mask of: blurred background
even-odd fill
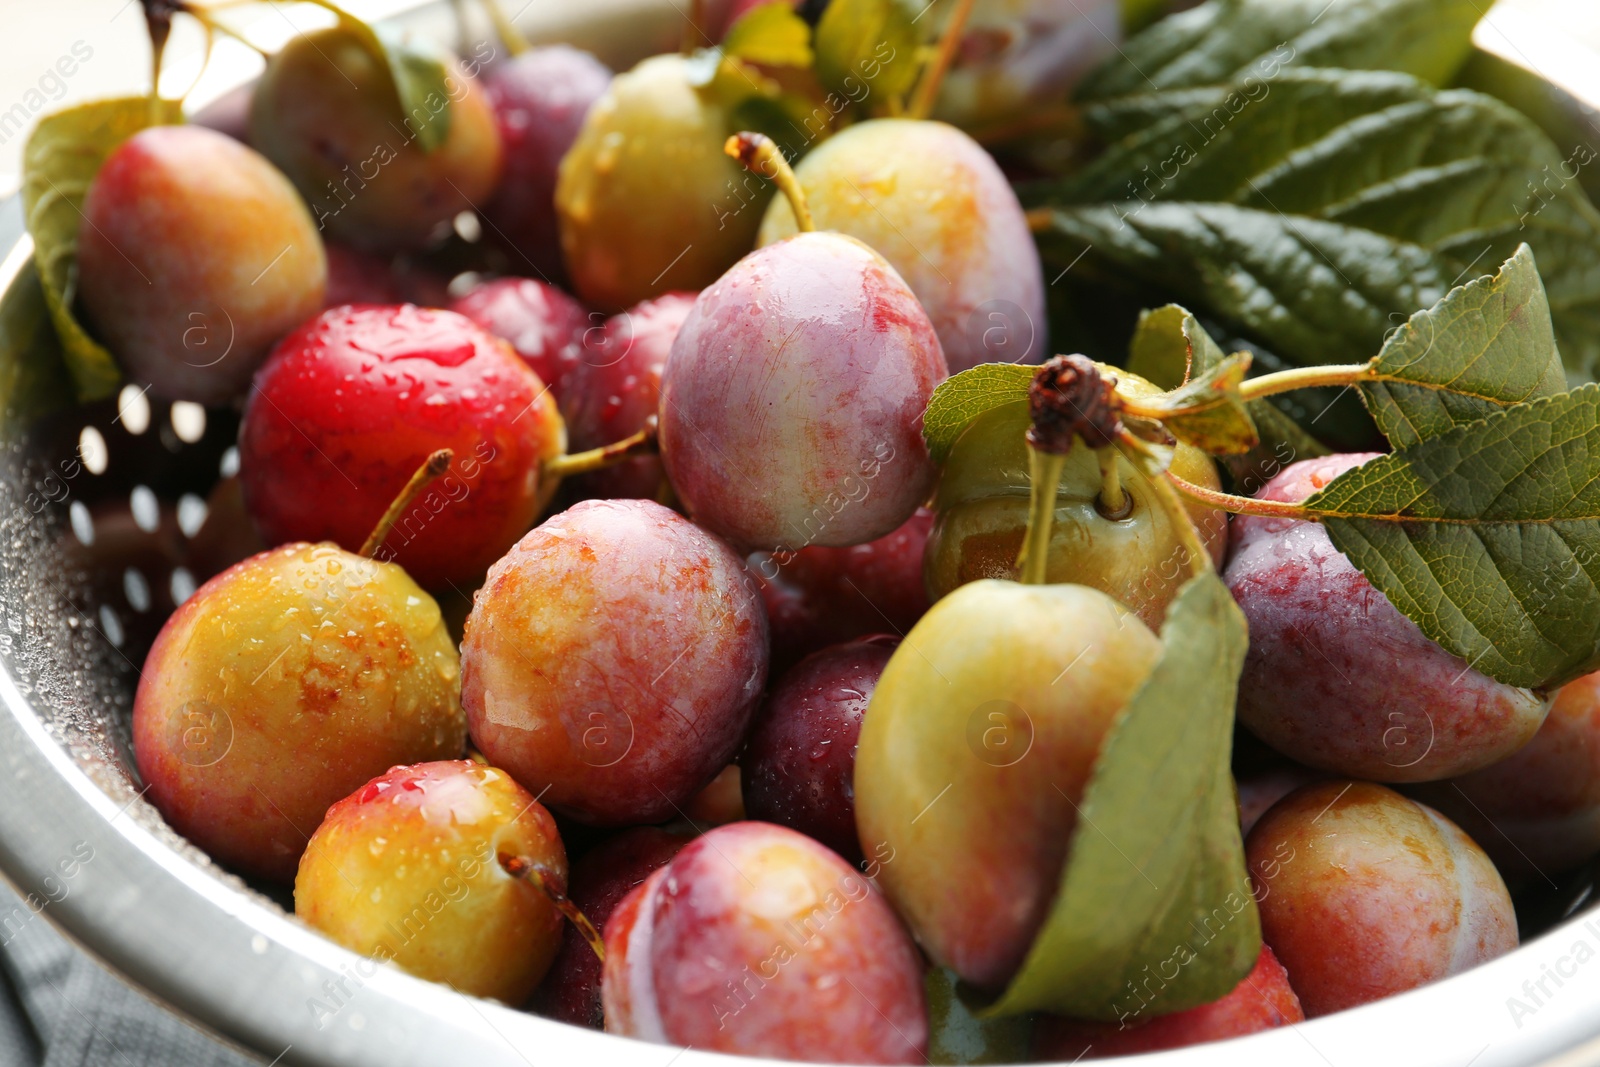
[[[22,147],[39,113],[82,100],[141,91],[148,85],[149,51],[139,0],[54,0],[46,5],[32,5],[27,17],[11,21],[0,40],[0,197],[17,188]],[[1593,0],[1481,0],[1488,16],[1478,30],[1479,43],[1537,71],[1548,65],[1564,70],[1567,86],[1592,104],[1600,105],[1600,67],[1591,56],[1584,62],[1571,63],[1572,50],[1600,50],[1600,2]],[[169,45],[163,90],[179,93],[196,76],[203,37],[189,20],[181,20]],[[275,7],[254,13],[241,13],[235,22],[256,42],[270,49],[293,32],[290,17]],[[363,18],[377,18],[403,5],[399,0],[350,0],[344,6]],[[239,46],[218,49],[216,68],[254,60]],[[584,0],[505,0],[506,10],[514,15],[524,4],[594,6]],[[72,75],[62,78],[55,64],[63,56],[74,58]],[[1589,84],[1574,84],[1573,70],[1584,72]],[[8,5],[24,6],[23,0],[8,0]]]

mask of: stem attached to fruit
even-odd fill
[[[151,83],[149,103],[151,124],[160,124],[162,117],[162,102],[160,94],[160,78],[163,62],[164,50],[170,35],[173,15],[184,8],[174,0],[143,0],[143,7],[151,49]]]
[[[1188,482],[1168,470],[1165,480],[1178,491],[1208,506],[1236,514],[1318,521],[1319,514],[1299,504],[1245,497],[1214,490]]]
[[[1213,566],[1212,557],[1180,494],[1169,479],[1166,460],[1157,454],[1151,446],[1123,428],[1118,439],[1122,452],[1143,469],[1161,504],[1184,546],[1186,559],[1191,576],[1197,577],[1210,571]]]
[[[1329,365],[1294,368],[1248,379],[1241,384],[1240,391],[1241,398],[1248,401],[1303,388],[1328,387],[1340,387],[1382,380],[1389,376],[1380,373],[1375,361],[1357,365]]]
[[[427,485],[446,470],[453,458],[453,451],[447,448],[434,451],[415,473],[389,507],[360,549],[359,555],[370,559],[380,549],[396,522]]]
[[[1119,453],[1115,446],[1108,445],[1095,450],[1102,478],[1102,485],[1096,501],[1097,508],[1104,517],[1114,520],[1125,519],[1132,509],[1131,497],[1123,489],[1120,478]]]
[[[501,867],[511,876],[527,881],[545,895],[564,918],[572,924],[584,938],[600,961],[604,963],[606,957],[603,938],[585,914],[570,901],[556,879],[551,878],[536,862],[524,857],[503,854],[498,857]]]
[[[1030,503],[1028,523],[1018,563],[1021,570],[1020,581],[1024,584],[1045,584],[1058,484],[1065,466],[1066,454],[1045,452],[1030,445],[1028,450],[1030,465]]]
[[[680,43],[680,55],[691,56],[700,46],[700,42],[703,38],[707,45],[715,44],[701,27],[705,19],[705,0],[690,0],[689,9]]]
[[[542,478],[562,478],[607,468],[634,457],[655,454],[658,450],[658,418],[652,415],[638,432],[620,441],[583,452],[556,457],[544,462],[541,472]]]
[[[529,49],[528,41],[505,14],[498,0],[480,0],[495,32],[511,56],[521,55]]]
[[[967,21],[974,4],[974,0],[959,0],[944,30],[934,56],[922,73],[907,111],[908,117],[919,120],[926,119],[932,111],[940,85],[958,47]]]
[[[728,137],[723,149],[727,155],[736,159],[749,171],[775,183],[791,204],[799,232],[813,232],[815,227],[805,194],[781,150],[770,137],[757,132],[743,131]]]

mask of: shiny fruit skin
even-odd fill
[[[1251,642],[1239,686],[1239,723],[1284,755],[1308,766],[1374,781],[1421,782],[1459,775],[1501,761],[1530,741],[1544,720],[1549,702],[1532,692],[1495,682],[1426,637],[1333,545],[1320,523],[1243,515],[1233,523],[1231,557],[1223,576],[1249,622]],[[1290,464],[1256,494],[1266,500],[1300,501],[1372,454],[1344,454]]]
[[[579,367],[574,371],[563,407],[574,452],[618,442],[640,430],[650,416],[658,414],[662,372],[674,341],[697,297],[694,293],[672,292],[642,303],[608,319],[598,337],[588,335]],[[659,457],[645,456],[581,476],[578,485],[585,494],[602,498],[656,498],[666,477]]]
[[[1487,856],[1457,827],[1435,811],[1377,784],[1338,780],[1301,787],[1262,816],[1246,840],[1246,851],[1265,938],[1283,965],[1309,1019],[1367,1003],[1462,972],[1514,949],[1518,942],[1516,919],[1506,887]]]
[[[449,447],[456,454],[448,471],[430,485],[396,525],[379,554],[400,563],[426,588],[471,584],[527,530],[554,488],[540,477],[540,463],[564,451],[565,433],[555,405],[541,381],[506,344],[455,313],[401,305],[332,308],[284,339],[258,374],[240,432],[241,476],[250,513],[268,542],[316,538],[359,549],[393,499],[434,450]]]
[[[628,825],[663,821],[718,773],[734,756],[766,680],[767,628],[760,601],[736,557],[724,544],[669,509],[650,501],[585,501],[544,521],[492,567],[476,598],[463,641],[463,698],[474,743],[493,764],[505,768],[554,809],[593,825]]]
[[[502,149],[493,113],[481,89],[453,59],[446,65],[450,129],[442,144],[428,153],[415,141],[413,122],[399,111],[388,69],[347,29],[332,27],[294,36],[269,61],[253,95],[250,128],[252,143],[287,175],[308,202],[319,227],[339,239],[364,248],[387,251],[421,248],[432,243],[453,216],[485,200],[497,185],[502,163]]]
[[[1253,968],[1232,992],[1214,1002],[1171,1014],[1143,1019],[1133,1015],[1118,1022],[1100,1022],[1045,1016],[1036,1024],[1034,1034],[1034,1056],[1041,1061],[1060,1062],[1123,1056],[1180,1048],[1254,1033],[1304,1021],[1305,1015],[1285,971],[1269,947],[1264,946]]]
[[[603,935],[610,917],[625,896],[673,858],[691,838],[652,826],[625,829],[591,849],[573,863],[568,896]],[[571,925],[563,935],[561,947],[532,1005],[536,1012],[561,1021],[595,1029],[603,1029],[601,989],[602,965],[589,944]]]
[[[817,229],[837,231],[857,238],[888,259],[920,300],[937,332],[951,374],[988,362],[1036,363],[1047,351],[1043,274],[1035,246],[1016,195],[993,159],[967,135],[945,123],[891,118],[859,122],[825,140],[803,158],[794,171],[806,193]],[[780,196],[769,205],[760,231],[760,244],[769,245],[797,232],[792,207]]]
[[[869,880],[819,843],[788,829],[755,821],[722,826],[690,843],[619,905],[607,929],[603,989],[607,1031],[655,1041],[750,1056],[832,1063],[921,1063],[927,1037],[921,961],[898,919]]]
[[[689,59],[675,54],[648,58],[631,71],[616,76],[605,93],[592,106],[575,143],[561,161],[555,196],[564,259],[575,289],[585,303],[611,314],[671,290],[698,290],[713,282],[753,246],[763,207],[772,192],[767,182],[747,179],[742,167],[722,151],[730,130],[721,107],[691,84]]]
[[[828,233],[805,233],[749,254],[700,295],[674,342],[661,382],[661,451],[672,485],[694,519],[743,549],[799,549],[808,545],[847,546],[881,538],[906,521],[929,494],[936,473],[921,433],[922,411],[946,373],[938,339],[910,290],[884,259],[854,239]]]
[[[90,321],[126,373],[161,396],[214,405],[225,403],[246,392],[251,376],[274,342],[322,306],[328,266],[316,226],[290,183],[257,152],[218,132],[198,127],[161,126],[136,133],[109,155],[85,196],[78,248],[78,291]]]
[[[755,720],[741,760],[746,811],[749,818],[784,825],[815,838],[852,863],[863,858],[855,821],[853,774],[861,721],[877,681],[900,639],[883,634],[824,649],[804,659],[777,682]]]
[[[811,546],[792,553],[754,553],[746,563],[758,581],[772,628],[773,672],[785,670],[806,656],[828,646],[885,630],[904,635],[930,606],[922,575],[924,551],[935,516],[929,508],[919,508],[906,522],[890,533],[871,542],[842,548]]]
[[[1443,812],[1479,842],[1511,885],[1544,879],[1576,867],[1600,851],[1600,672],[1571,681],[1557,692],[1549,714],[1531,741],[1508,757],[1485,768],[1448,781],[1416,787],[1415,796]]]
[[[590,326],[590,315],[578,302],[556,287],[533,279],[508,277],[483,282],[452,302],[449,309],[463,315],[490,333],[507,341],[549,388],[559,407],[563,406],[569,379],[584,361],[584,336]]]
[[[566,882],[567,857],[553,817],[505,772],[464,759],[394,767],[332,806],[308,846],[295,879],[295,915],[344,947],[471,995],[498,999],[514,1006],[523,1005],[548,969],[561,943],[564,921],[546,896],[533,885],[504,871],[499,856],[530,859],[559,885]]]
[[[861,729],[854,777],[858,833],[864,851],[878,856],[885,845],[894,858],[883,863],[878,882],[932,959],[983,989],[1005,984],[1021,963],[1055,896],[1083,792],[1107,731],[1157,661],[1160,641],[1126,608],[1099,591],[1076,585],[1028,586],[985,579],[962,587],[932,607],[892,656],[874,691]]]
[[[934,116],[969,129],[991,128],[1012,123],[1024,124],[1031,118],[1061,108],[1078,82],[1115,53],[1126,31],[1122,5],[1115,0],[977,0],[966,23],[952,63],[942,83]],[[933,9],[928,33],[942,35],[949,12]],[[1163,4],[1159,10],[1175,10],[1191,3]]]
[[[1070,451],[1058,490],[1047,579],[1052,582],[1071,582],[1097,588],[1131,607],[1151,629],[1159,629],[1167,608],[1188,575],[1187,551],[1145,476],[1120,456],[1118,460],[1122,483],[1132,501],[1132,510],[1122,519],[1108,519],[1096,505],[1102,481],[1094,453],[1079,446]],[[1027,404],[1021,402],[994,408],[975,419],[960,436],[942,468],[935,503],[936,517],[924,559],[928,593],[937,600],[962,584],[982,578],[1014,578],[1018,573],[1016,562],[1026,528],[1030,487],[1025,433],[1028,426]],[[1227,514],[1187,500],[1185,506],[1220,566],[1229,538]],[[1173,472],[1193,483],[1220,490],[1220,481],[1213,461],[1197,448],[1179,444],[1172,463]],[[1149,384],[1119,369],[1119,387],[1130,394],[1140,394]]]
[[[150,799],[171,825],[218,861],[239,871],[277,881],[291,881],[308,836],[333,803],[396,764],[456,757],[465,744],[466,724],[459,700],[459,660],[433,600],[396,565],[367,560],[330,545],[293,544],[250,557],[207,582],[170,617],[147,657],[135,699],[133,733],[136,761]]]
[[[575,142],[587,112],[609,85],[613,74],[590,53],[560,44],[534,48],[498,63],[484,75],[483,82],[504,150],[504,165],[498,188],[483,208],[486,237],[508,248],[514,269],[527,269],[555,283],[565,278],[554,201],[559,162]]]

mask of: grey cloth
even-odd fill
[[[0,1067],[249,1067],[253,1063],[205,1035],[156,1004],[70,944],[39,914],[5,930],[0,947]],[[0,884],[0,914],[31,913],[9,888]]]

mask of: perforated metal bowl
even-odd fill
[[[52,359],[53,345],[15,199],[0,209],[0,680],[0,874],[63,932],[161,1003],[265,1062],[396,1067],[462,1063],[481,1065],[613,1063],[642,1067],[727,1065],[729,1058],[639,1043],[575,1028],[458,994],[348,953],[294,921],[284,898],[265,895],[216,867],[168,828],[140,795],[127,738],[131,699],[145,647],[172,604],[205,577],[226,509],[205,504],[229,463],[236,418],[225,412],[156,405],[139,396],[45,413],[16,409],[31,375]],[[1586,872],[1530,901],[1522,916],[1525,929],[1545,931],[1505,958],[1448,981],[1333,1017],[1244,1039],[1142,1059],[1146,1064],[1458,1067],[1600,1064],[1600,912],[1588,913],[1593,872]],[[1518,103],[1566,143],[1600,143],[1595,113],[1549,83],[1591,79],[1597,57],[1573,46],[1556,26],[1515,24],[1483,30],[1468,79]],[[574,40],[620,66],[670,45],[681,17],[669,0],[588,0],[523,18],[535,38]],[[399,16],[427,32],[451,34],[447,5],[435,2]]]

